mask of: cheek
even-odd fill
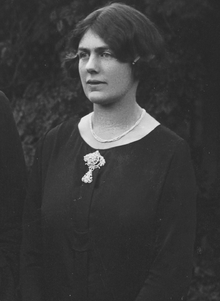
[[[86,75],[82,68],[79,67],[78,69],[79,75],[80,80],[82,88],[83,88],[84,93],[86,93]]]
[[[113,79],[117,86],[129,86],[134,82],[131,70],[130,68],[118,68],[112,75],[112,79]]]
[[[83,68],[82,64],[79,63],[78,68],[78,70],[81,81],[83,81],[84,78],[85,80],[85,68]]]

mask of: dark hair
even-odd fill
[[[96,10],[90,14],[84,19],[78,23],[75,29],[69,34],[69,38],[67,48],[70,54],[73,54],[67,56],[67,60],[71,61],[77,51],[80,41],[86,32],[90,29],[100,37],[110,48],[114,53],[116,57],[119,61],[132,63],[137,57],[141,57],[133,66],[133,74],[136,79],[140,80],[148,75],[151,69],[156,69],[159,67],[164,55],[164,49],[163,40],[159,32],[153,23],[142,13],[130,6],[120,3],[113,3]]]

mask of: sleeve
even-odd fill
[[[185,301],[191,279],[193,263],[193,256],[196,222],[196,197],[197,189],[188,146],[185,142],[181,140],[177,147],[170,164],[162,190],[158,211],[158,228],[156,239],[154,259],[147,278],[135,301]]]
[[[11,109],[9,101],[1,91],[0,94],[0,300],[14,300],[15,287],[18,283],[18,273],[19,253],[21,241],[21,225],[23,205],[26,192],[26,168],[21,143]]]
[[[42,269],[43,261],[42,239],[41,226],[41,207],[42,185],[42,171],[41,167],[42,139],[38,144],[35,155],[34,164],[33,164],[30,178],[28,191],[26,200],[25,201],[23,217],[23,233],[21,251],[20,285],[21,293],[23,301],[42,301],[43,299],[43,268]]]

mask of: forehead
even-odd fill
[[[80,41],[78,47],[79,48],[92,49],[101,48],[107,48],[108,46],[100,36],[95,33],[95,32],[89,29],[83,36]]]

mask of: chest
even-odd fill
[[[151,226],[155,218],[158,204],[166,173],[168,162],[162,155],[156,156],[150,150],[141,148],[137,149],[131,148],[127,150],[115,148],[113,151],[104,151],[100,154],[105,160],[105,164],[99,168],[92,170],[92,183],[84,183],[81,178],[88,172],[89,168],[85,163],[83,159],[88,151],[82,149],[77,155],[67,149],[58,155],[53,155],[48,168],[43,191],[42,214],[47,227],[75,229],[83,231],[89,228],[106,229],[112,232],[118,231],[118,229],[147,228]]]

